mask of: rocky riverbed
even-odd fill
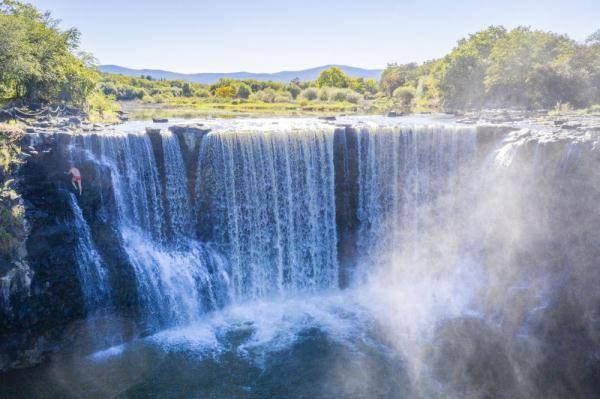
[[[478,124],[485,123],[509,125],[520,128],[529,126],[542,128],[553,132],[557,132],[562,130],[573,131],[600,131],[600,112],[584,114],[576,111],[554,114],[546,110],[534,111],[512,110],[502,109],[498,110],[492,109],[488,110],[474,111],[456,115],[456,119],[458,123],[467,124]]]

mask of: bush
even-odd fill
[[[291,93],[287,91],[281,91],[276,93],[275,101],[274,102],[282,103],[285,102],[289,102],[293,101],[293,98]]]
[[[401,108],[405,111],[409,111],[411,107],[412,102],[415,96],[415,89],[409,86],[405,86],[403,87],[399,87],[394,90],[393,94],[393,98],[398,101]]]
[[[90,117],[97,115],[101,118],[109,117],[114,116],[119,109],[119,105],[115,101],[115,96],[106,96],[102,91],[96,91],[88,97],[87,107]]]
[[[303,90],[300,94],[301,97],[309,101],[313,101],[317,99],[319,93],[317,89],[310,87],[308,88]]]
[[[252,90],[250,86],[244,83],[240,83],[237,89],[237,97],[239,98],[248,99],[252,93]]]
[[[293,99],[296,99],[301,92],[301,88],[297,85],[292,83],[286,89],[291,95]]]
[[[251,100],[268,103],[274,103],[276,99],[276,93],[273,89],[269,88],[253,93],[251,97]]]
[[[201,88],[194,90],[194,96],[196,97],[203,98],[207,98],[211,96],[211,94],[209,90],[207,89]]]
[[[358,104],[362,98],[363,97],[359,94],[354,92],[349,92],[346,97],[346,101],[353,104]]]
[[[318,97],[320,101],[328,101],[330,97],[329,94],[329,89],[325,88],[321,88],[318,92]]]
[[[23,134],[22,130],[14,125],[0,124],[0,253],[5,254],[9,254],[18,243],[16,231],[21,229],[24,210],[22,206],[12,200],[16,197],[16,193],[12,188],[13,181],[11,175],[15,168],[20,162],[18,157],[20,150],[18,143]]]
[[[230,85],[225,85],[227,86],[223,86],[216,88],[215,92],[215,96],[221,98],[231,98],[235,97],[236,90]]]

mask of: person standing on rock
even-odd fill
[[[71,165],[70,169],[67,173],[72,176],[71,182],[73,186],[76,190],[79,189],[79,193],[81,196],[82,192],[81,174],[79,170],[79,169]]]

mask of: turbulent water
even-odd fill
[[[102,191],[102,202],[118,235],[134,279],[135,295],[145,329],[138,338],[109,347],[68,350],[34,373],[15,373],[5,386],[11,398],[23,387],[14,381],[27,381],[26,397],[334,398],[591,397],[600,391],[594,380],[600,367],[596,354],[600,352],[593,280],[597,282],[598,214],[590,211],[600,198],[598,167],[599,138],[591,132],[572,136],[522,130],[509,133],[499,128],[467,127],[428,121],[399,121],[350,121],[355,127],[334,126],[316,121],[233,121],[222,124],[204,121],[212,131],[191,137],[165,130],[147,133],[135,128],[86,136],[70,151],[88,161],[110,180],[110,190]],[[115,299],[106,268],[76,197],[71,195],[82,291],[87,305],[100,309]],[[576,339],[579,344],[564,350],[563,340]],[[549,369],[561,378],[547,378]]]
[[[92,311],[101,306],[106,306],[110,299],[110,285],[108,279],[108,273],[101,257],[92,239],[91,232],[84,218],[81,210],[77,202],[75,194],[69,196],[72,213],[74,217],[73,226],[78,235],[77,239],[76,250],[78,262],[80,283],[85,305],[87,311]]]

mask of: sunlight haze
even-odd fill
[[[153,0],[144,1],[34,0],[32,4],[62,19],[64,27],[76,26],[82,33],[82,49],[91,53],[103,64],[116,64],[132,68],[161,69],[187,73],[248,71],[255,72],[271,72],[302,69],[327,64],[343,64],[367,68],[383,68],[390,62],[422,62],[448,52],[460,38],[491,25],[501,25],[511,28],[521,25],[566,34],[576,40],[583,40],[600,27],[600,2],[591,0],[557,1],[549,0],[463,1],[406,1],[376,0],[365,2],[307,0],[300,2],[266,0],[248,1],[203,1],[181,0],[168,2]]]

